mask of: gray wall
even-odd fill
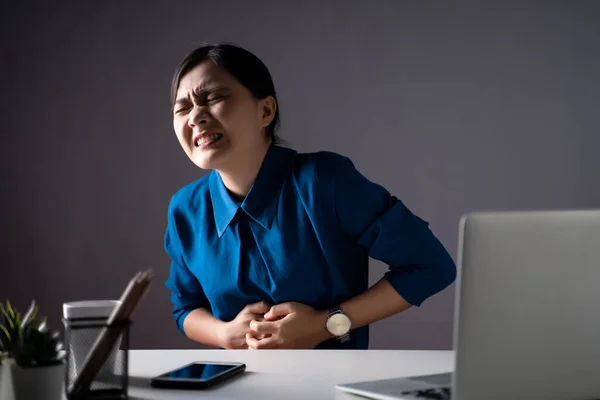
[[[458,219],[463,212],[485,209],[577,208],[600,207],[598,109],[600,102],[600,2],[516,2],[338,1],[235,1],[117,2],[60,2],[59,6],[40,1],[17,5],[5,3],[0,14],[0,113],[0,200],[0,299],[9,298],[23,308],[34,297],[58,328],[62,301],[117,297],[135,270],[152,266],[158,275],[155,284],[136,315],[132,344],[138,348],[195,347],[175,330],[165,285],[169,263],[162,247],[168,201],[173,191],[204,174],[188,161],[171,131],[168,92],[171,74],[182,56],[201,41],[233,41],[257,53],[270,66],[280,96],[284,138],[299,151],[331,150],[350,156],[365,175],[387,187],[425,219],[455,257]],[[421,306],[373,326],[371,348],[450,349],[454,286]],[[374,281],[382,275],[384,266],[374,261],[370,278]]]

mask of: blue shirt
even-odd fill
[[[183,332],[183,321],[192,310],[202,307],[208,309],[220,321],[231,321],[249,303],[265,301],[272,305],[292,301],[305,304],[319,310],[326,310],[358,295],[368,289],[368,257],[378,259],[390,266],[385,278],[406,301],[416,306],[452,283],[456,275],[456,266],[443,246],[430,230],[427,223],[415,215],[398,199],[381,186],[368,180],[356,170],[348,158],[330,152],[298,153],[290,149],[272,145],[266,155],[253,186],[242,202],[236,201],[228,192],[216,170],[178,191],[170,202],[165,240],[165,248],[172,261],[167,286],[170,291],[174,318],[179,329]],[[324,341],[317,348],[368,349],[368,326],[351,331],[351,340],[343,343],[336,339]]]

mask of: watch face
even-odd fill
[[[329,317],[327,321],[327,328],[330,333],[335,336],[342,336],[346,334],[350,331],[351,325],[350,319],[344,314],[338,313]]]

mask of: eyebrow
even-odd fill
[[[181,98],[176,100],[173,106],[173,108],[176,108],[178,106],[184,105],[190,102],[189,101],[187,98]]]

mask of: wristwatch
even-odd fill
[[[326,323],[326,327],[329,332],[330,333],[339,339],[342,343],[348,341],[350,338],[351,322],[349,317],[341,311],[340,307],[336,306],[328,311],[328,318]]]

